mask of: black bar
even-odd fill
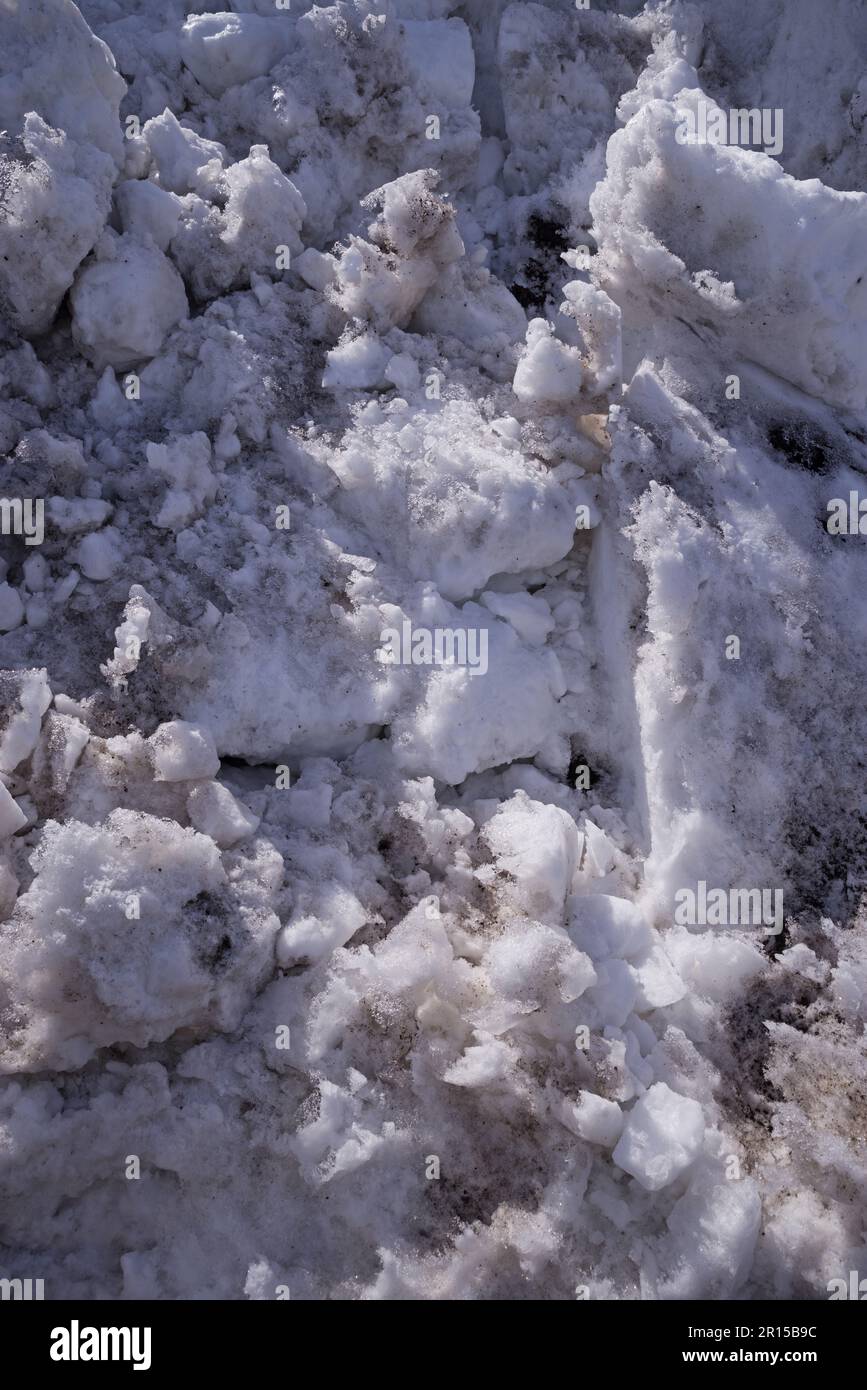
[[[300,1353],[312,1354],[317,1331],[328,1333],[328,1373],[333,1379],[335,1354],[342,1346],[357,1365],[359,1343],[342,1335],[335,1339],[335,1315],[339,1316],[341,1332],[366,1330],[393,1327],[395,1337],[423,1331],[442,1333],[442,1313],[429,1325],[430,1312],[416,1306],[413,1315],[422,1317],[422,1327],[407,1328],[405,1307],[394,1324],[383,1308],[358,1308],[277,1300],[225,1302],[0,1302],[0,1334],[4,1363],[64,1378],[100,1372],[157,1378],[182,1372],[259,1375],[275,1362],[274,1372],[295,1378]],[[627,1371],[665,1375],[674,1370],[700,1374],[710,1369],[738,1372],[755,1368],[767,1373],[794,1367],[824,1376],[855,1365],[865,1332],[864,1313],[848,1299],[839,1301],[731,1302],[574,1301],[561,1325],[555,1308],[527,1313],[535,1326],[537,1317],[556,1319],[551,1329],[564,1336],[579,1367],[610,1362],[617,1383]],[[497,1332],[499,1307],[483,1299],[461,1305],[456,1314],[466,1332],[468,1317],[481,1333]],[[493,1346],[506,1349],[515,1335],[520,1306],[508,1304],[508,1325]],[[129,1359],[84,1360],[80,1354],[95,1349],[110,1357],[115,1349]],[[129,1334],[96,1338],[88,1329],[123,1329]],[[79,1360],[52,1359],[52,1346],[56,1352],[79,1352]]]

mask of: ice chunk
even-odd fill
[[[705,1128],[702,1109],[698,1102],[678,1094],[661,1081],[653,1084],[629,1112],[622,1136],[613,1153],[614,1163],[632,1175],[647,1191],[657,1191],[667,1186],[689,1168],[701,1150]]]
[[[10,793],[4,783],[0,780],[0,841],[5,840],[27,823],[27,817]]]

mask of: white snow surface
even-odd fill
[[[295,0],[196,13],[178,0],[0,0],[0,1277],[44,1278],[48,1298],[323,1300],[824,1299],[830,1280],[867,1268],[867,1003],[865,737],[867,540],[856,534],[830,534],[828,503],[857,494],[867,469],[867,18],[859,0],[597,0],[585,11],[566,0]],[[682,129],[741,107],[783,112],[781,150],[682,138]]]

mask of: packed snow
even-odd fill
[[[538,1300],[817,1299],[867,1265],[867,999],[865,742],[867,465],[867,15],[858,0],[591,0],[336,0],[235,0],[230,11],[189,12],[181,0],[0,0],[0,1277],[41,1278],[53,1299]]]

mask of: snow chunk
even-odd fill
[[[190,435],[176,436],[167,444],[148,443],[146,447],[147,467],[171,480],[173,485],[167,490],[154,523],[159,528],[178,530],[200,515],[216,495],[217,481],[209,466],[211,455],[211,444],[207,435],[200,431]]]
[[[619,1105],[592,1092],[581,1091],[575,1107],[575,1122],[579,1135],[588,1141],[610,1149],[614,1147],[621,1135],[624,1125],[624,1116]]]
[[[187,315],[188,307],[183,282],[171,262],[154,246],[148,246],[125,234],[111,246],[111,258],[96,261],[80,271],[70,296],[73,319],[73,336],[99,371],[108,366],[123,370],[157,354],[168,331]]]
[[[0,632],[12,631],[20,625],[24,616],[24,606],[18,591],[5,581],[0,586]]]
[[[622,375],[621,310],[606,293],[583,281],[575,280],[563,286],[564,299],[559,308],[558,329],[566,340],[581,348],[582,358],[592,392],[598,395],[620,386]],[[574,324],[575,336],[566,336],[569,323]]]
[[[559,341],[554,335],[553,327],[545,319],[532,319],[527,328],[525,345],[515,371],[513,389],[518,398],[528,403],[559,406],[576,403],[581,388],[582,372],[580,355],[577,350]]]
[[[404,21],[402,27],[405,44],[404,55],[415,80],[434,92],[442,104],[448,107],[468,106],[472,100],[475,77],[475,59],[470,31],[462,19],[453,18],[440,20]]]
[[[11,773],[36,749],[40,734],[42,717],[50,705],[52,697],[45,668],[21,671],[0,671],[0,716],[3,722],[0,728],[0,773]]]
[[[511,626],[491,618],[485,609],[471,603],[457,610],[439,600],[430,603],[425,625],[428,631],[433,622],[448,630],[471,630],[479,642],[487,632],[488,672],[477,676],[458,665],[435,667],[425,679],[423,701],[401,709],[392,725],[392,738],[398,766],[415,775],[432,775],[457,786],[467,775],[522,757],[542,756],[557,767],[568,765],[568,745],[558,702],[566,692],[563,673],[554,651],[525,647]]]
[[[518,904],[531,916],[543,922],[560,923],[565,900],[580,857],[581,839],[574,821],[562,808],[531,800],[524,792],[516,792],[485,825],[482,835],[497,860],[498,868],[514,882],[508,891],[511,900]]]
[[[768,968],[768,958],[756,944],[742,933],[694,933],[685,928],[673,928],[667,932],[665,940],[667,954],[694,994],[715,1001],[724,1001],[739,997],[750,982]]]
[[[189,14],[181,30],[180,50],[183,61],[208,93],[218,97],[233,86],[266,74],[293,43],[294,33],[283,17],[264,17],[253,13]]]
[[[374,333],[346,336],[335,348],[328,352],[322,382],[323,387],[342,390],[372,389],[386,385],[385,369],[392,356],[388,349]]]
[[[638,37],[623,16],[600,13],[602,6],[591,5],[589,14],[573,5],[554,8],[542,4],[512,3],[504,7],[496,38],[496,58],[509,151],[502,176],[508,193],[531,193],[558,171],[567,177],[598,142],[605,142],[614,127],[616,103],[622,91],[634,84]]]
[[[739,352],[829,403],[861,410],[867,403],[867,361],[862,349],[862,325],[867,309],[867,194],[829,189],[815,179],[797,182],[767,155],[737,147],[682,138],[690,116],[698,129],[700,105],[706,105],[709,126],[718,110],[698,89],[680,93],[675,103],[653,99],[609,140],[607,177],[592,194],[591,209],[602,246],[594,270],[602,285],[619,303],[630,302],[648,326],[664,313],[702,322],[718,339],[720,351]]]
[[[537,923],[520,920],[506,929],[505,933],[488,948],[484,958],[484,964],[494,989],[505,998],[519,1002],[524,1010],[542,1007],[554,999],[569,1003],[580,997],[596,980],[596,974],[588,957],[575,950],[563,931]]]
[[[13,136],[19,133],[26,113],[37,112],[48,125],[65,132],[71,142],[92,147],[108,155],[118,167],[122,161],[122,134],[119,119],[119,106],[126,89],[109,47],[92,33],[78,8],[69,0],[9,0],[0,7],[0,128]]]
[[[442,596],[455,601],[479,592],[495,574],[553,563],[568,553],[574,538],[574,510],[567,490],[534,461],[507,445],[484,420],[476,404],[465,400],[446,401],[434,413],[421,408],[369,421],[360,420],[345,434],[339,449],[323,452],[323,459],[343,485],[335,503],[341,511],[366,527],[390,562],[420,580],[433,580]],[[372,341],[370,373],[387,370],[388,351],[375,356]],[[419,445],[406,452],[407,426],[414,431]]]
[[[273,963],[273,939],[280,923],[269,907],[282,863],[274,851],[258,867],[258,879],[249,874],[228,884],[213,840],[167,820],[129,810],[116,810],[100,825],[49,822],[31,862],[37,873],[29,890],[18,899],[11,919],[0,927],[0,982],[14,991],[19,1014],[0,1047],[3,1070],[79,1069],[100,1049],[123,1041],[140,1047],[168,1038],[180,1028],[233,1029]]]
[[[248,156],[224,170],[217,161],[208,164],[195,181],[201,197],[191,193],[182,199],[180,223],[170,245],[171,254],[197,300],[211,299],[232,288],[248,286],[257,275],[280,279],[302,247],[299,233],[307,208],[298,190],[270,158],[267,145],[253,145]]]
[[[251,835],[259,825],[259,818],[242,802],[235,798],[228,788],[215,780],[194,787],[187,801],[187,813],[195,828],[210,837],[223,849],[228,848]]]
[[[0,134],[0,212],[0,311],[22,335],[37,335],[49,328],[62,298],[72,283],[76,269],[97,241],[110,210],[110,190],[115,171],[111,158],[87,146],[75,144],[61,131],[52,130],[36,113],[28,113],[19,139]]]
[[[633,958],[631,965],[636,974],[638,983],[638,1007],[643,1010],[667,1007],[678,1002],[687,995],[688,989],[672,964],[661,942],[656,940],[641,956]]]
[[[485,591],[481,596],[482,603],[496,615],[509,622],[522,640],[534,646],[541,646],[555,626],[550,607],[544,599],[526,592],[504,593]]]
[[[162,114],[147,121],[142,128],[142,138],[150,153],[157,185],[162,189],[175,194],[186,194],[199,189],[199,173],[213,164],[220,169],[227,157],[225,147],[217,142],[205,139],[181,124],[170,110],[166,109]]]
[[[321,253],[310,247],[292,260],[292,267],[295,272],[300,275],[306,284],[317,290],[323,291],[334,281],[336,269],[336,258],[330,255]]]
[[[613,1160],[621,1168],[632,1175],[647,1191],[657,1191],[667,1186],[691,1166],[701,1149],[705,1128],[702,1109],[698,1102],[678,1094],[660,1081],[651,1086],[629,1113],[622,1136],[613,1153]]]
[[[524,338],[527,326],[525,311],[511,292],[483,266],[462,261],[446,267],[416,309],[411,326],[415,332],[455,338],[472,350],[481,354],[486,368],[499,381],[507,381],[512,377],[513,346]]]
[[[76,548],[75,561],[85,578],[96,581],[105,581],[111,578],[117,570],[122,557],[120,532],[115,527],[107,527],[101,531],[92,533],[81,540]]]
[[[368,320],[382,333],[394,326],[403,327],[446,266],[463,256],[463,243],[455,225],[455,207],[435,191],[440,176],[431,169],[406,174],[375,191],[364,200],[364,208],[381,212],[368,229],[368,241],[352,235],[348,247],[341,248],[332,295],[347,316]]]
[[[68,0],[20,0],[0,6],[0,132],[0,313],[23,335],[40,334],[50,326],[61,300],[71,284],[75,270],[94,245],[110,211],[110,189],[124,155],[118,107],[126,88],[107,46],[91,32],[77,7]]]
[[[332,788],[325,783],[313,788],[293,787],[284,791],[281,798],[285,801],[285,814],[287,823],[309,829],[321,829],[327,827],[330,821],[332,796]]]
[[[219,770],[220,764],[212,736],[207,729],[182,720],[174,720],[160,725],[152,736],[147,740],[153,751],[156,780],[172,782],[214,777]]]
[[[408,353],[399,353],[391,357],[385,368],[385,376],[387,380],[395,385],[399,391],[411,393],[417,389],[420,381],[420,371],[415,359]]]
[[[355,894],[340,883],[325,883],[317,892],[314,912],[295,912],[280,934],[277,945],[277,959],[282,968],[286,968],[299,962],[314,962],[348,942],[367,920],[367,913]]]
[[[589,894],[574,897],[570,902],[569,933],[578,946],[587,952],[594,961],[613,956],[628,958],[640,955],[650,947],[652,940],[651,928],[640,908],[634,903],[622,898],[605,894]]]
[[[149,237],[160,251],[165,251],[176,232],[182,208],[179,197],[149,180],[126,180],[116,185],[115,199],[121,220],[123,232],[128,233],[143,241]]]
[[[66,536],[100,527],[107,519],[111,512],[111,504],[99,498],[88,498],[51,496],[47,501],[47,512],[52,530],[56,529]]]
[[[444,1072],[442,1078],[447,1084],[474,1089],[487,1088],[505,1080],[514,1068],[515,1056],[507,1043],[493,1037],[467,1048],[459,1059]]]
[[[305,201],[294,185],[270,158],[267,145],[254,145],[246,158],[232,165],[224,174],[221,184],[228,194],[223,211],[225,227],[221,238],[225,246],[240,255],[251,271],[273,271],[276,247],[285,243],[293,253],[301,250],[299,232],[306,213]]]

